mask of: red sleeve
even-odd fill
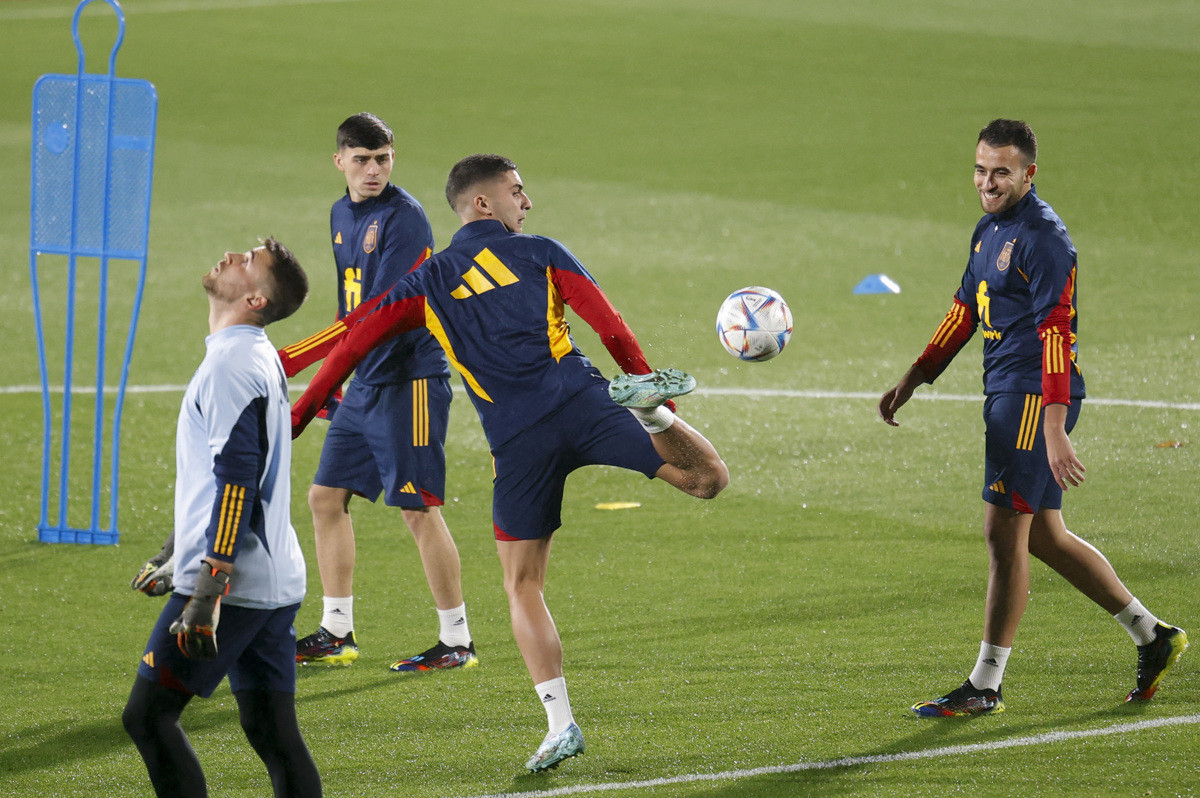
[[[324,358],[340,341],[348,330],[380,304],[387,295],[386,291],[370,300],[362,303],[352,312],[328,327],[300,341],[277,350],[287,376],[292,377],[314,363]]]
[[[379,307],[356,322],[341,336],[341,340],[329,351],[322,365],[303,394],[293,404],[291,414],[292,418],[293,438],[299,435],[329,398],[351,373],[359,362],[376,346],[400,334],[424,325],[425,321],[425,300],[422,296],[401,299]],[[350,314],[343,321],[349,320],[355,314]]]
[[[971,308],[955,297],[952,306],[924,351],[914,364],[925,374],[928,383],[932,383],[972,336],[977,328],[978,322]]]
[[[632,331],[597,284],[583,275],[551,267],[551,276],[563,299],[599,336],[601,341],[623,372],[630,374],[646,374],[651,371],[643,352]]]
[[[1043,342],[1042,375],[1043,404],[1070,404],[1070,374],[1072,351],[1076,338],[1070,327],[1075,313],[1073,305],[1075,278],[1075,269],[1071,274],[1057,304],[1038,327],[1039,336]]]

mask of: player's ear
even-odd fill
[[[1037,170],[1037,163],[1030,163],[1026,168],[1025,178],[1027,182],[1032,182],[1035,174]]]
[[[249,308],[254,311],[260,313],[265,309],[269,302],[267,297],[260,293],[253,293],[247,295],[245,299]]]
[[[333,153],[333,160],[338,170],[344,173],[345,171],[345,167],[340,151]]]
[[[492,212],[490,206],[490,201],[486,194],[478,193],[472,197],[472,207],[478,214],[487,217],[492,217]]]

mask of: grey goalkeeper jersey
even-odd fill
[[[234,562],[227,604],[267,610],[298,603],[306,591],[306,564],[290,519],[291,418],[286,379],[277,354],[262,327],[235,324],[206,337],[207,354],[190,381],[182,402],[177,424],[175,506],[176,592],[192,594],[202,558]]]

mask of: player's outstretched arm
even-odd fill
[[[928,380],[924,372],[918,365],[913,365],[900,380],[897,385],[883,394],[879,403],[879,416],[888,424],[892,426],[898,426],[899,422],[895,420],[895,414],[911,397],[916,388]]]
[[[293,438],[298,437],[361,360],[375,347],[406,331],[422,326],[425,322],[425,301],[423,295],[399,299],[383,304],[354,324],[325,358],[322,365],[303,394],[294,403],[291,410]]]

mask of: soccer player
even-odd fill
[[[343,398],[326,409],[333,412],[308,500],[312,514],[318,566],[324,594],[323,618],[317,631],[297,642],[297,662],[349,665],[360,655],[354,632],[352,585],[357,550],[349,507],[356,494],[374,502],[382,492],[386,505],[398,507],[415,540],[439,619],[439,642],[420,654],[395,662],[390,669],[401,672],[470,667],[479,664],[467,622],[458,550],[441,513],[445,481],[445,443],[451,397],[448,365],[437,342],[423,329],[390,340],[363,358]],[[331,236],[335,261],[339,321],[365,301],[375,298],[408,272],[419,267],[432,251],[433,235],[423,208],[409,193],[389,182],[395,159],[393,132],[381,119],[367,112],[346,118],[337,131],[335,164],[345,178],[346,192],[331,208]],[[284,359],[318,349],[344,325],[339,323],[281,351]]]
[[[393,286],[345,335],[293,407],[294,433],[299,434],[354,363],[392,336],[423,327],[433,333],[462,377],[487,437],[494,461],[493,522],[514,636],[547,714],[548,733],[526,767],[533,772],[547,769],[584,750],[584,738],[571,709],[564,680],[562,643],[543,597],[553,532],[558,530],[565,479],[571,471],[588,464],[615,465],[658,478],[691,495],[711,499],[727,485],[729,471],[709,441],[673,414],[670,399],[692,390],[696,381],[679,371],[652,372],[633,333],[580,262],[559,241],[522,233],[530,202],[514,163],[497,155],[473,155],[457,163],[449,174],[445,196],[463,223],[448,248]],[[567,304],[594,329],[625,374],[609,383],[574,344],[563,311]]]
[[[917,715],[932,717],[980,714],[1003,711],[1001,684],[1013,641],[1028,599],[1030,553],[1111,614],[1125,628],[1138,648],[1136,687],[1128,693],[1126,701],[1148,701],[1188,644],[1185,631],[1160,621],[1128,591],[1102,553],[1067,529],[1061,511],[1063,492],[1083,484],[1085,471],[1068,436],[1077,421],[1085,394],[1083,377],[1077,362],[1076,250],[1060,217],[1038,195],[1032,181],[1037,170],[1037,138],[1025,122],[997,118],[980,131],[975,154],[974,183],[985,214],[974,230],[967,267],[951,308],[922,355],[895,386],[881,397],[878,410],[884,422],[896,427],[895,415],[921,384],[933,382],[978,329],[982,327],[985,406],[984,534],[990,562],[982,641],[976,665],[963,685],[940,698],[912,706]]]
[[[210,335],[206,339],[206,355],[186,388],[177,423],[174,540],[176,559],[174,590],[151,633],[122,720],[145,762],[156,795],[177,798],[208,795],[204,774],[178,718],[193,696],[208,697],[227,674],[246,737],[265,764],[276,796],[320,796],[320,777],[298,727],[294,699],[296,677],[294,619],[306,589],[306,566],[290,517],[291,434],[286,378],[264,326],[293,314],[307,296],[307,276],[290,252],[271,237],[261,245],[241,254],[230,252],[200,280],[208,295]]]

